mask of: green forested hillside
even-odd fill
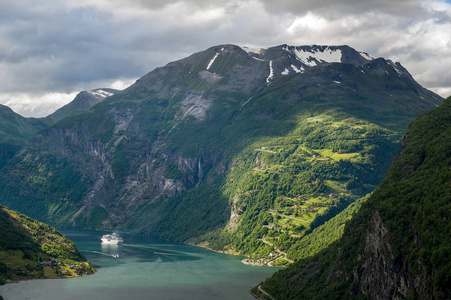
[[[226,229],[216,234],[209,234],[207,238],[210,242],[210,246],[216,249],[234,249],[239,252],[251,255],[251,262],[266,264],[275,257],[278,265],[304,257],[307,250],[303,245],[314,230],[339,213],[349,205],[373,190],[381,180],[388,165],[390,155],[398,150],[397,137],[396,133],[373,124],[350,117],[346,118],[346,114],[329,111],[323,114],[301,117],[296,129],[285,137],[272,138],[254,143],[234,159],[240,161],[232,169],[223,188],[232,201],[232,218]],[[335,228],[328,227],[333,238],[325,239],[311,246],[317,251],[339,237],[339,226]]]
[[[89,274],[94,272],[94,268],[85,259],[76,248],[74,244],[63,236],[55,229],[43,223],[37,221],[4,207],[0,206],[0,284],[10,281],[26,279],[53,277],[69,277]]]
[[[447,299],[451,297],[451,154],[451,96],[440,106],[418,117],[410,126],[403,140],[402,148],[384,180],[358,212],[347,224],[342,238],[314,257],[297,262],[286,270],[280,271],[262,284],[262,288],[276,299],[315,299],[360,298],[380,299],[397,298],[422,299]],[[254,292],[259,293],[257,287]]]

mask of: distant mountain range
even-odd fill
[[[343,232],[343,224],[383,179],[401,144],[401,139],[409,123],[418,115],[439,105],[443,99],[419,85],[401,64],[382,58],[375,58],[346,46],[279,46],[266,49],[252,49],[231,45],[219,45],[154,70],[123,91],[101,89],[80,93],[74,101],[46,118],[41,131],[33,130],[0,171],[0,203],[49,224],[98,229],[117,229],[206,246],[217,250],[249,255],[248,263],[282,265],[313,255],[338,239]]]
[[[40,130],[45,129],[63,118],[79,114],[87,111],[94,105],[120,91],[112,89],[97,89],[90,91],[83,91],[78,94],[72,102],[60,108],[52,114],[45,118],[25,118],[14,112],[8,107],[0,104],[0,168],[19,150]]]
[[[25,118],[13,112],[9,107],[0,104],[0,169],[7,161],[14,156],[16,152],[24,146],[26,142],[34,136],[38,130],[48,127],[49,123],[41,119]]]
[[[83,91],[78,94],[73,101],[64,106],[60,108],[46,118],[54,121],[52,122],[57,122],[64,118],[75,115],[83,113],[89,110],[91,107],[109,97],[120,91],[117,90],[104,88],[102,89],[97,89],[89,91]]]

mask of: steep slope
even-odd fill
[[[68,277],[86,275],[94,272],[94,269],[80,253],[72,242],[63,236],[53,228],[16,212],[0,206],[0,284],[4,284],[7,280],[11,280],[43,278],[48,277],[51,273],[55,276]]]
[[[78,94],[71,102],[64,106],[60,108],[46,118],[51,120],[55,123],[66,117],[72,116],[83,113],[89,110],[91,107],[109,97],[120,91],[117,90],[105,88],[101,89],[97,89],[89,91],[83,91]]]
[[[402,148],[385,179],[359,211],[346,226],[343,237],[335,244],[313,258],[301,261],[286,270],[279,272],[262,284],[263,289],[277,299],[305,299],[355,298],[364,297],[375,299],[449,299],[451,295],[451,166],[451,143],[449,137],[451,133],[451,96],[440,106],[420,116],[410,126],[404,138]]]
[[[280,256],[277,264],[283,264],[298,257],[290,248],[315,229],[377,186],[383,178],[390,163],[399,148],[401,136],[407,125],[417,115],[439,104],[443,99],[419,86],[402,66],[381,58],[374,59],[347,46],[314,46],[296,47],[284,45],[267,49],[253,50],[232,45],[221,45],[193,55],[150,72],[124,91],[102,101],[85,113],[63,119],[52,127],[39,133],[30,145],[13,158],[1,173],[0,202],[40,220],[59,225],[95,228],[114,228],[195,243],[207,243],[215,249],[245,253],[255,258]]]
[[[46,121],[41,119],[25,118],[13,112],[9,107],[0,104],[0,169],[4,166],[7,160],[13,157],[16,152],[24,146],[26,142],[32,138],[38,130],[42,129],[51,125]]]

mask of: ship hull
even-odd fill
[[[118,237],[117,236],[113,234],[114,235],[103,235],[101,239],[103,243],[114,244],[119,244],[123,242],[123,239]]]

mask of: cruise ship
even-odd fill
[[[113,233],[111,234],[107,234],[102,236],[101,240],[105,243],[116,244],[123,243],[123,239],[115,235],[117,234]]]

